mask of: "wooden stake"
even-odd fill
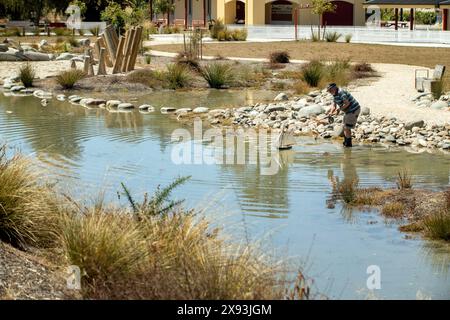
[[[93,64],[89,64],[88,75],[89,76],[94,76],[95,74],[93,66]]]
[[[105,61],[107,66],[109,67],[113,67],[113,62],[107,50],[105,56]],[[98,41],[99,43],[99,54],[100,52],[100,48],[107,48],[104,40],[103,37],[100,37]]]
[[[123,52],[125,42],[125,38],[122,36],[120,36],[119,40],[117,53],[116,60],[114,64],[113,71],[112,73],[115,74],[119,73],[121,70],[123,58],[124,57]]]
[[[75,60],[71,60],[71,69],[76,69],[76,64]]]
[[[116,57],[116,53],[117,49],[115,45],[115,43],[113,39],[112,30],[111,31],[112,26],[108,26],[105,30],[102,35],[103,38],[105,43],[106,43],[106,47],[113,62],[115,61]]]
[[[87,75],[89,72],[89,68],[91,64],[90,61],[90,57],[87,55],[85,55],[84,60],[84,73]]]
[[[106,49],[105,48],[101,48],[100,51],[99,64],[98,68],[97,75],[105,75],[107,74],[105,62]]]
[[[142,32],[143,28],[142,27],[138,27],[135,32],[131,46],[131,52],[128,58],[126,69],[127,72],[134,70],[136,60],[139,49],[140,39],[141,41]]]
[[[122,72],[127,72],[128,61],[132,51],[132,39],[134,39],[136,33],[136,29],[134,28],[132,28],[127,38],[127,48],[126,46],[125,51],[124,58],[122,64],[122,69],[121,67]]]

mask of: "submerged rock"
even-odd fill
[[[274,101],[285,101],[289,99],[287,94],[283,92],[281,93],[279,93],[274,99]]]
[[[207,113],[209,110],[209,108],[205,107],[198,107],[194,109],[193,108],[193,113],[199,114],[202,113]]]
[[[121,103],[117,106],[118,110],[127,110],[134,109],[134,105],[130,103]]]

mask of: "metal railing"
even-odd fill
[[[359,42],[372,43],[382,42],[425,43],[450,44],[450,32],[438,30],[398,30],[376,27],[338,27],[328,26],[325,32],[332,32],[336,31],[342,35],[341,41],[343,41],[345,35],[351,34],[352,38],[351,42]],[[245,26],[248,33],[247,40],[266,39],[295,40],[295,27],[292,25],[264,25],[262,26]],[[298,26],[298,39],[311,39],[311,26]],[[229,29],[243,28],[243,25],[228,25]],[[317,27],[314,27],[314,31],[317,32]]]

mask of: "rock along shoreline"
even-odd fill
[[[273,130],[278,130],[284,126],[296,136],[309,135],[326,139],[338,138],[343,135],[342,125],[343,115],[339,115],[332,119],[324,115],[333,103],[332,98],[325,90],[315,90],[304,96],[294,98],[290,100],[286,94],[280,93],[272,103],[258,103],[248,106],[223,109],[212,109],[200,107],[194,109],[186,108],[179,109],[166,107],[161,109],[161,113],[177,115],[177,121],[192,116],[206,117],[211,125],[226,127],[230,125],[246,128]],[[394,117],[381,116],[377,117],[370,114],[370,109],[362,106],[357,126],[353,133],[354,140],[367,143],[386,143],[406,147],[409,152],[419,152],[435,149],[450,152],[450,124],[438,125],[428,125],[423,120],[408,122],[404,122]],[[60,101],[66,100],[72,104],[79,105],[89,109],[102,108],[112,112],[129,112],[136,107],[142,113],[153,113],[156,109],[149,104],[135,107],[132,103],[110,100],[87,98],[76,95],[67,97],[60,93],[56,98]],[[53,93],[25,88],[11,82],[5,82],[3,89],[5,95],[32,95],[40,99],[43,106],[47,105],[48,101],[53,98]]]

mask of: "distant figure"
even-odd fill
[[[329,115],[337,115],[342,110],[345,114],[343,119],[344,129],[344,141],[343,145],[346,147],[352,147],[352,135],[351,131],[355,126],[357,122],[358,117],[360,113],[360,106],[356,99],[348,92],[342,89],[339,89],[335,83],[330,83],[327,87],[328,92],[333,95],[334,102],[333,107],[326,113]]]

